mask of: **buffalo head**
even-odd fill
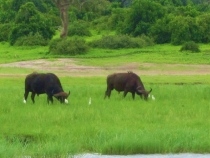
[[[152,88],[148,91],[143,88],[141,87],[143,86],[140,86],[136,88],[136,93],[142,97],[143,94],[145,100],[147,100],[149,95],[152,91]]]
[[[65,103],[63,102],[68,103],[68,100],[67,99],[70,94],[70,90],[69,93],[64,92],[60,92],[56,94],[52,95],[62,103]]]

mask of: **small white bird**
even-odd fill
[[[23,98],[23,103],[27,104],[26,103],[26,100],[24,99]]]
[[[66,104],[68,104],[68,100],[66,99],[64,100]]]
[[[91,96],[89,99],[89,103],[87,104],[91,105]]]
[[[155,100],[155,98],[153,94],[152,96],[152,100]]]

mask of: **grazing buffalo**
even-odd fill
[[[143,95],[144,97],[144,99],[147,100],[149,94],[152,90],[152,89],[149,91],[145,90],[144,86],[139,76],[134,73],[129,71],[128,73],[116,73],[109,75],[108,74],[107,81],[107,89],[105,92],[104,100],[106,97],[106,96],[110,97],[111,93],[112,90],[114,89],[119,92],[124,91],[124,97],[126,96],[128,92],[132,93],[133,100],[135,97],[135,93],[137,93],[142,98]]]
[[[51,101],[52,104],[53,102],[53,96],[59,100],[62,103],[66,102],[67,104],[68,100],[67,99],[70,93],[70,90],[69,93],[64,92],[62,87],[60,81],[56,75],[52,73],[39,73],[35,72],[26,76],[25,81],[25,91],[24,98],[24,102],[25,104],[27,99],[29,92],[33,93],[31,95],[32,102],[35,103],[34,99],[36,94],[38,94],[37,95],[46,93],[48,97],[47,98],[47,102]]]

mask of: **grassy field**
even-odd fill
[[[64,157],[75,154],[82,153],[123,154],[121,155],[146,153],[183,153],[187,152],[200,153],[210,153],[210,121],[209,117],[210,109],[210,75],[147,75],[140,76],[147,89],[153,88],[152,94],[157,98],[156,100],[143,101],[137,96],[133,101],[130,93],[124,98],[114,90],[110,99],[103,99],[106,88],[105,77],[72,77],[64,76],[60,77],[63,86],[66,91],[70,90],[69,105],[61,105],[56,99],[53,105],[48,105],[46,95],[41,95],[35,98],[35,104],[28,98],[27,104],[23,104],[24,84],[25,75],[31,73],[32,69],[17,68],[8,68],[0,67],[0,103],[0,157],[20,157],[29,155],[33,157]],[[210,64],[210,60],[209,45],[200,45],[201,53],[179,52],[180,46],[162,45],[156,45],[151,47],[136,49],[106,50],[104,49],[91,49],[86,55],[62,57],[67,58],[75,58],[80,65],[103,66],[114,66],[134,62],[142,63],[146,62],[153,63],[158,63],[157,67],[148,68],[149,70],[170,69],[161,65],[162,63],[177,64]],[[0,43],[0,64],[18,61],[40,59],[56,60],[59,57],[48,54],[48,47],[11,47],[6,43]],[[186,67],[180,66],[175,68],[176,70],[189,69]],[[91,97],[93,103],[88,106],[88,102]],[[11,74],[14,76],[7,76]]]
[[[209,83],[205,83],[204,78],[209,80],[210,76],[202,76],[204,84],[190,84],[197,80],[197,76],[191,76],[191,80],[186,76],[182,76],[170,79],[166,76],[155,76],[160,79],[155,81],[146,76],[142,76],[146,89],[153,88],[152,94],[156,97],[155,101],[151,100],[145,101],[136,96],[136,100],[132,100],[131,94],[127,94],[126,98],[122,98],[122,94],[113,91],[110,99],[103,99],[106,86],[104,77],[60,77],[65,91],[71,90],[71,94],[68,105],[63,105],[55,100],[54,104],[47,105],[46,95],[41,95],[35,98],[35,104],[28,98],[27,104],[23,104],[24,77],[11,78],[9,77],[0,78],[0,90],[2,93],[0,96],[1,103],[0,110],[0,157],[14,157],[26,155],[37,157],[65,157],[69,155],[80,153],[126,154],[149,153],[180,153],[184,152],[203,153],[210,153],[210,120],[208,119],[210,110],[210,101],[209,97],[210,91],[210,87]],[[181,80],[184,79],[186,84],[182,85],[176,85],[177,80]],[[90,96],[92,100],[92,105],[88,104]],[[168,84],[163,84],[165,80]]]
[[[95,48],[90,49],[88,53],[84,55],[68,56],[60,56],[52,55],[48,53],[49,50],[47,46],[45,47],[17,47],[19,46],[10,47],[8,43],[0,43],[0,63],[6,63],[10,62],[19,61],[39,59],[47,59],[52,60],[55,58],[67,58],[84,59],[79,61],[81,64],[97,66],[99,65],[102,66],[110,65],[110,64],[114,66],[130,62],[136,62],[143,63],[141,62],[158,63],[163,63],[176,64],[180,63],[185,64],[210,64],[210,51],[208,43],[207,45],[200,44],[201,53],[179,52],[181,46],[173,46],[168,44],[166,45],[157,45],[144,48],[111,50],[112,49],[101,49]],[[90,60],[84,60],[86,59],[92,59]]]

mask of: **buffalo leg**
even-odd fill
[[[128,92],[127,90],[124,90],[124,98],[125,98]]]
[[[30,91],[25,90],[24,97],[25,100],[27,100],[29,92]]]
[[[139,94],[141,98],[142,100],[142,94]]]
[[[51,95],[48,95],[47,101],[49,105],[49,102],[50,100],[52,104],[53,103],[53,99]]]
[[[32,102],[35,103],[34,97],[35,99],[35,94],[36,93],[32,92],[31,97]]]
[[[135,99],[135,92],[132,92],[132,98]]]
[[[112,89],[108,88],[107,89],[105,92],[104,100],[106,97],[107,95],[109,99],[111,94],[111,90]]]

